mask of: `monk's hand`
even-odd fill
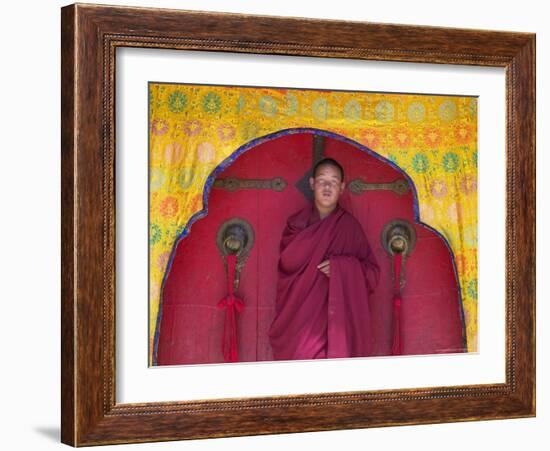
[[[326,260],[317,266],[317,267],[320,271],[324,273],[327,277],[330,277],[330,260]]]

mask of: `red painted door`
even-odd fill
[[[311,168],[314,150],[339,161],[344,166],[346,183],[358,179],[371,185],[406,180],[406,176],[387,161],[347,140],[325,134],[322,147],[315,147],[313,130],[284,134],[265,140],[243,152],[216,177],[217,181],[231,177],[260,180],[281,177],[288,183],[283,191],[261,188],[229,190],[212,187],[208,200],[208,215],[192,224],[188,236],[180,240],[173,252],[173,260],[166,276],[161,298],[161,314],[156,340],[156,365],[224,362],[221,346],[225,312],[216,305],[227,293],[227,283],[223,259],[215,241],[219,227],[230,218],[242,218],[254,229],[254,243],[241,273],[238,294],[246,305],[238,317],[239,361],[273,360],[267,333],[274,314],[279,244],[286,218],[309,203],[301,184]],[[402,332],[405,354],[428,354],[438,352],[461,352],[464,348],[460,295],[451,252],[442,237],[427,226],[415,223],[415,201],[412,189],[401,195],[382,187],[356,194],[347,189],[341,199],[341,204],[356,216],[362,225],[381,267],[380,283],[370,301],[372,311],[375,355],[391,355],[393,285],[390,258],[381,244],[381,231],[387,223],[396,219],[403,219],[414,225],[417,236],[416,246],[405,264],[406,284],[403,291]]]

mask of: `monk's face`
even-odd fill
[[[340,171],[332,165],[323,165],[318,168],[315,178],[310,178],[310,185],[314,195],[315,203],[322,208],[330,208],[335,207],[338,202],[339,198],[344,191],[345,185],[341,178]]]

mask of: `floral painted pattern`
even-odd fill
[[[173,113],[180,113],[184,111],[187,102],[187,98],[185,94],[180,91],[172,92],[168,98],[168,106],[169,110]]]
[[[337,134],[365,146],[396,167],[406,172],[414,185],[418,198],[417,209],[420,221],[441,232],[446,238],[455,258],[457,273],[463,291],[467,336],[470,350],[475,350],[477,331],[477,99],[470,97],[290,89],[150,83],[149,88],[150,125],[149,144],[149,189],[150,221],[149,234],[150,256],[150,339],[154,334],[162,282],[174,244],[188,233],[187,223],[204,207],[205,186],[212,186],[207,180],[213,169],[242,146],[257,138],[283,130],[298,128],[314,128]]]
[[[409,121],[413,123],[417,123],[422,121],[425,119],[426,111],[424,104],[420,102],[414,102],[409,105],[407,112],[407,116]]]
[[[154,135],[161,136],[165,134],[168,130],[168,123],[165,121],[160,119],[156,119],[152,121],[151,122],[151,131]]]
[[[260,98],[259,103],[260,110],[267,116],[270,117],[277,115],[278,107],[277,109],[277,104],[274,98],[270,96],[264,96]]]
[[[474,299],[477,299],[477,279],[473,279],[473,280],[468,281],[467,286],[467,294]]]
[[[345,104],[344,111],[344,115],[346,119],[353,121],[358,121],[361,117],[361,106],[357,100],[351,99]]]
[[[220,111],[221,107],[221,98],[217,93],[210,92],[204,96],[203,101],[203,110],[208,113],[216,113]]]
[[[413,158],[412,161],[412,165],[415,172],[420,173],[426,173],[429,167],[429,162],[428,158],[425,154],[421,153],[417,153]]]
[[[324,98],[318,98],[313,101],[312,106],[312,113],[315,118],[319,120],[326,120],[328,116],[328,112],[329,106],[328,101]]]
[[[442,164],[446,172],[453,173],[457,171],[459,162],[459,158],[457,154],[453,152],[447,152],[443,157]]]
[[[159,226],[155,224],[151,224],[150,226],[149,239],[149,243],[153,245],[159,242],[161,238],[162,234],[161,230]]]
[[[387,101],[381,101],[377,103],[375,109],[375,113],[376,119],[382,122],[389,122],[393,120],[394,116],[394,107],[392,103]]]

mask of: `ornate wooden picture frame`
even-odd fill
[[[535,34],[276,17],[76,4],[62,8],[62,344],[62,409],[61,434],[63,443],[78,446],[374,427],[381,426],[527,417],[535,415]],[[123,404],[116,400],[115,303],[116,264],[115,243],[115,84],[116,49],[125,47],[242,53],[464,65],[506,68],[506,272],[505,276],[506,334],[505,355],[506,377],[505,383],[349,392],[335,392],[299,395]]]

